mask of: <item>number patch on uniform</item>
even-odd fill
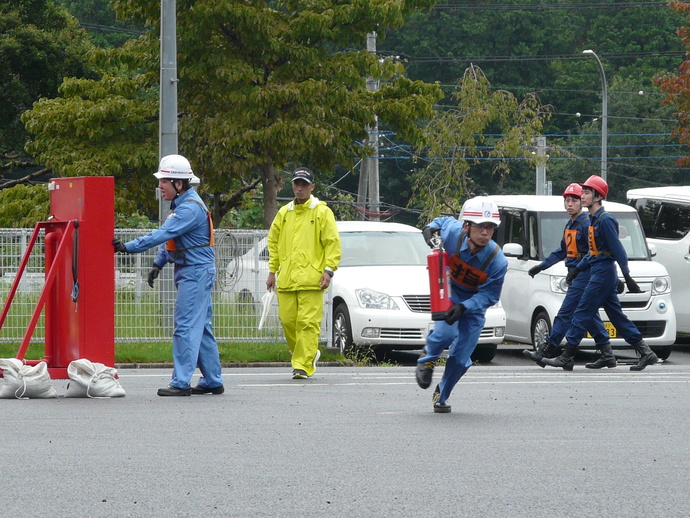
[[[610,322],[608,321],[604,321],[603,324],[609,334],[610,338],[616,338],[617,336],[617,330],[614,325]],[[588,339],[593,337],[591,335],[588,331],[586,335]]]

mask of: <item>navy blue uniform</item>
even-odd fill
[[[563,260],[569,271],[576,267],[580,260],[588,254],[588,236],[590,221],[588,214],[582,213],[574,220],[570,220],[566,223],[562,240],[559,248],[553,251],[539,266],[544,270]],[[586,270],[578,275],[569,287],[561,306],[554,320],[551,332],[546,340],[552,347],[559,347],[571,323],[571,318],[579,303],[590,278],[590,271]],[[587,326],[587,329],[595,340],[597,346],[610,344],[610,338],[597,312],[592,319],[591,325]]]
[[[617,220],[602,207],[594,214],[590,214],[589,252],[576,267],[582,272],[590,270],[590,279],[585,289],[586,295],[582,297],[573,316],[571,325],[565,336],[568,346],[578,347],[587,330],[590,326],[599,308],[603,307],[609,319],[626,342],[632,345],[641,344],[643,337],[639,331],[623,312],[617,293],[618,278],[615,262],[619,263],[623,275],[629,274],[627,255],[619,239],[619,228]]]

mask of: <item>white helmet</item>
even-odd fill
[[[459,219],[463,222],[470,222],[478,224],[487,222],[492,223],[499,227],[500,223],[500,217],[498,208],[495,202],[488,197],[484,196],[480,196],[467,200],[463,205]]]
[[[193,184],[194,179],[199,179],[193,173],[189,161],[181,155],[174,154],[165,156],[161,159],[158,170],[154,175],[157,179],[188,180]]]

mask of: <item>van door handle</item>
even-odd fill
[[[690,254],[686,254],[684,257],[684,259],[688,262],[690,262]]]

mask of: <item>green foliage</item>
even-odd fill
[[[540,135],[544,121],[550,117],[548,107],[543,107],[535,94],[529,94],[520,102],[509,92],[499,90],[492,92],[489,82],[479,67],[469,66],[453,95],[459,106],[441,113],[428,125],[426,138],[427,154],[430,164],[416,179],[412,204],[423,209],[425,218],[430,219],[442,213],[458,214],[464,199],[475,194],[475,186],[470,173],[470,165],[483,158],[495,159],[492,173],[500,180],[510,172],[509,158],[521,158],[536,165],[536,157],[532,153],[534,138]],[[501,135],[493,140],[491,149],[487,152],[484,147],[489,129]]]
[[[38,221],[46,221],[49,216],[49,194],[45,185],[18,185],[12,188],[0,190],[0,228],[33,228]]]
[[[213,199],[212,210],[217,221],[240,202],[241,195],[260,176],[264,194],[264,227],[271,221],[276,209],[277,172],[291,162],[303,162],[320,171],[331,171],[336,163],[350,163],[371,151],[355,143],[366,135],[365,127],[373,122],[375,113],[395,126],[402,136],[416,142],[422,134],[416,122],[432,115],[432,103],[441,97],[438,87],[402,77],[400,64],[364,51],[341,49],[364,46],[367,32],[401,26],[404,16],[416,8],[429,6],[430,2],[326,3],[281,2],[277,10],[268,2],[242,3],[230,0],[212,2],[178,3],[178,40],[179,112],[180,152],[189,158],[197,175],[203,179],[202,192]],[[156,164],[158,52],[160,1],[115,0],[113,4],[119,16],[145,24],[149,32],[119,49],[91,54],[101,75],[97,81],[65,79],[58,99],[44,99],[23,117],[28,130],[36,137],[27,148],[61,175],[109,174],[116,177],[118,189],[127,189],[127,194],[143,212],[151,212],[151,196],[144,177]],[[365,88],[368,74],[386,83],[376,95]]]
[[[115,216],[115,228],[142,229],[157,228],[157,223],[150,220],[147,216],[137,213],[126,214],[116,213]]]
[[[46,0],[34,0],[30,1],[0,0],[0,71],[0,151],[4,154],[21,154],[27,136],[20,121],[20,115],[41,97],[52,97],[56,95],[60,84],[65,76],[78,77],[90,76],[91,72],[85,62],[85,55],[90,47],[88,39],[75,20],[63,9]]]

